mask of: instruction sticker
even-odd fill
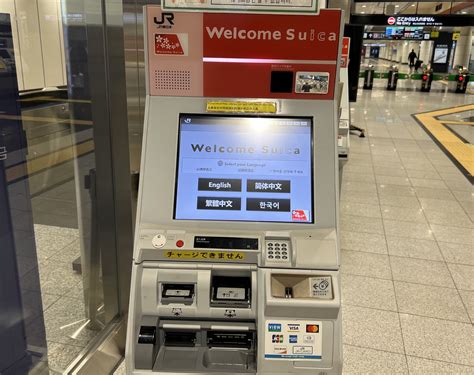
[[[320,276],[311,278],[312,297],[323,299],[333,299],[332,285],[332,281],[331,276]]]
[[[295,321],[279,320],[267,320],[265,323],[265,358],[272,360],[309,360],[320,361],[322,358],[322,321],[305,321],[299,320]]]
[[[214,251],[202,251],[182,250],[184,251],[176,250],[171,251],[167,251],[164,253],[165,257],[169,259],[180,260],[202,260],[225,261],[243,261],[245,258],[245,252],[236,252]]]
[[[229,102],[219,101],[208,101],[207,104],[207,112],[213,112],[236,113],[276,113],[277,109],[277,106],[275,102],[241,102],[233,101]]]

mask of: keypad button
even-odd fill
[[[289,258],[285,255],[281,257],[283,258],[281,259],[285,259],[285,260]]]
[[[268,243],[268,246],[273,246],[273,243]]]
[[[271,255],[273,254],[273,251],[268,251],[268,254]]]
[[[280,259],[281,257],[278,255],[275,256],[276,259]]]
[[[287,245],[288,244],[284,243],[280,246],[285,247],[287,247]]]
[[[274,258],[273,255],[269,255],[268,257],[269,259],[273,259]]]

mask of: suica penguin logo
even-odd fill
[[[159,17],[154,17],[154,23],[160,28],[171,28],[174,24],[174,14],[170,12],[163,12],[160,19],[157,18]]]

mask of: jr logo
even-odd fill
[[[154,23],[158,25],[158,27],[165,28],[171,28],[174,24],[174,14],[169,12],[163,12],[162,14],[161,12],[161,17],[159,20],[158,17],[154,17]]]

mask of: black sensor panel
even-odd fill
[[[273,93],[293,93],[293,85],[294,73],[291,71],[271,71],[271,84],[270,91]]]

